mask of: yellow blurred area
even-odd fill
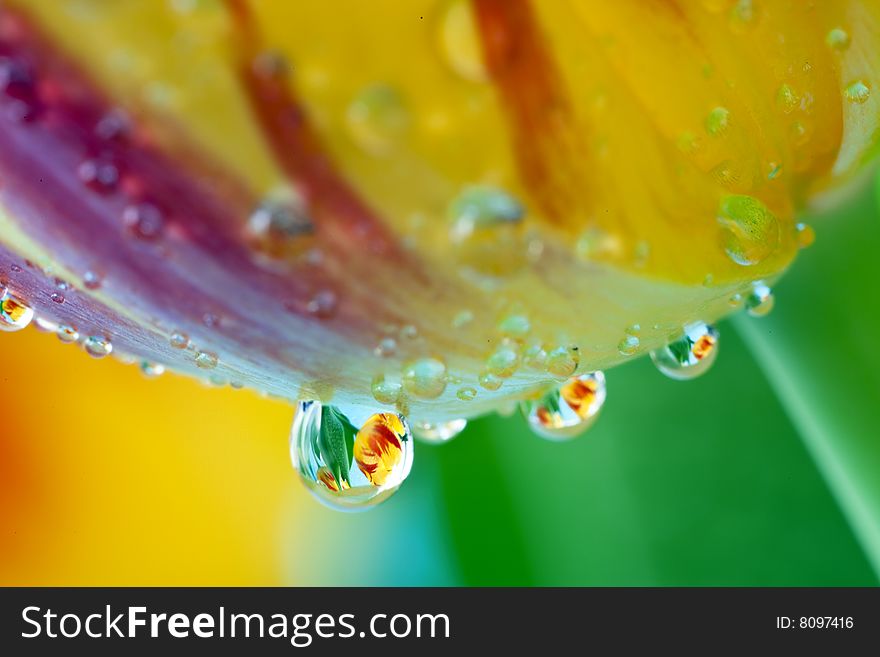
[[[213,388],[171,374],[149,381],[137,369],[108,358],[99,362],[46,334],[31,329],[1,337],[3,364],[0,387],[4,418],[0,441],[0,585],[275,585],[282,576],[279,549],[282,520],[306,498],[290,468],[286,438],[293,409],[248,392]]]

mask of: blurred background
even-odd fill
[[[834,210],[814,219],[818,239],[777,287],[777,307],[768,319],[737,317],[722,324],[721,352],[713,371],[700,380],[678,383],[662,377],[645,358],[608,372],[608,401],[598,424],[570,444],[551,444],[530,434],[520,416],[482,418],[447,446],[418,445],[412,475],[396,496],[373,512],[347,516],[323,508],[302,488],[288,461],[287,435],[293,409],[245,391],[213,388],[171,374],[147,381],[134,366],[92,359],[36,329],[0,336],[0,398],[4,412],[0,442],[0,585],[877,585],[878,563],[880,366],[877,345],[880,234],[875,190],[868,186]]]

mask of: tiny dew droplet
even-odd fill
[[[572,378],[559,388],[552,390],[536,401],[526,402],[521,406],[530,427],[537,435],[551,440],[560,441],[572,438],[582,433],[594,423],[605,401],[606,395],[605,375],[600,371]]]
[[[743,296],[739,293],[734,293],[728,300],[728,305],[733,308],[739,308],[744,304]]]
[[[447,383],[447,371],[445,363],[441,360],[436,358],[424,358],[405,364],[403,370],[403,387],[411,395],[424,399],[435,399],[444,393]]]
[[[788,84],[782,84],[777,93],[777,104],[782,112],[786,114],[789,114],[797,108],[800,101],[797,95]]]
[[[771,289],[764,283],[759,281],[754,283],[750,293],[745,300],[745,304],[748,314],[753,317],[763,317],[769,314],[773,309],[775,302],[774,296]]]
[[[719,336],[717,330],[713,327],[703,322],[696,322],[685,327],[682,335],[661,348],[651,352],[651,359],[660,372],[669,377],[678,380],[686,380],[694,378],[706,372],[711,366],[717,356]]]
[[[486,359],[486,371],[500,378],[507,378],[513,375],[519,366],[520,361],[518,352],[512,345],[503,343]]]
[[[165,372],[165,368],[163,365],[153,362],[147,361],[143,361],[138,365],[141,371],[147,378],[155,378],[161,375]]]
[[[496,391],[500,389],[503,383],[503,379],[489,372],[484,371],[479,376],[479,382],[480,386],[489,391]]]
[[[462,401],[470,401],[476,398],[478,392],[475,387],[470,386],[466,386],[459,389],[456,394],[457,398]]]
[[[317,317],[322,319],[326,319],[332,317],[337,309],[338,301],[336,294],[331,290],[322,290],[317,292],[307,304],[307,308],[308,312]]]
[[[467,420],[463,419],[454,419],[449,421],[437,423],[417,422],[413,424],[412,431],[414,436],[422,442],[433,444],[439,444],[447,442],[454,438],[464,430],[467,424]]]
[[[807,248],[815,242],[815,232],[811,225],[803,223],[798,223],[796,226],[796,234],[798,246],[802,249]]]
[[[474,314],[469,310],[462,310],[455,315],[452,321],[452,327],[456,329],[461,329],[474,321]]]
[[[399,92],[395,88],[385,84],[374,84],[362,90],[347,108],[346,122],[350,137],[360,147],[369,154],[380,156],[385,155],[392,151],[396,143],[404,137],[409,123],[409,114]]]
[[[169,342],[172,348],[179,349],[186,349],[190,345],[190,341],[188,336],[184,333],[175,331],[169,338]]]
[[[200,351],[195,355],[195,364],[202,369],[212,369],[216,367],[218,363],[218,356],[212,352]]]
[[[294,192],[285,188],[264,199],[251,214],[247,223],[247,229],[251,237],[255,239],[260,247],[272,255],[281,255],[285,253],[285,243],[313,233],[314,227],[308,215],[303,199]]]
[[[103,283],[103,278],[97,273],[91,270],[84,272],[83,279],[83,286],[90,290],[95,290],[100,288]]]
[[[130,234],[143,241],[153,241],[160,237],[164,229],[165,220],[162,212],[156,205],[146,202],[127,206],[123,213],[123,222]]]
[[[775,252],[779,243],[779,223],[777,217],[759,199],[746,195],[728,195],[723,198],[720,204],[717,219],[722,231],[722,244],[729,258],[739,265],[748,266],[760,263]]]
[[[577,368],[579,363],[579,351],[577,347],[573,346],[560,346],[553,350],[547,354],[546,363],[547,371],[558,377],[567,378],[573,375]]]
[[[373,350],[374,354],[379,357],[388,357],[394,355],[397,349],[397,341],[390,337],[382,338]]]
[[[852,103],[861,104],[865,103],[870,98],[870,88],[863,81],[859,80],[850,84],[846,89],[844,93],[846,100]]]
[[[290,435],[290,451],[292,464],[307,488],[319,501],[332,508],[344,511],[360,511],[374,507],[394,493],[408,476],[412,466],[413,446],[410,429],[405,419],[396,413],[367,413],[353,409],[347,412],[332,406],[322,406],[319,402],[307,401],[298,404]]]
[[[50,295],[50,300],[57,304],[62,304],[66,301],[64,295],[56,292]]]
[[[4,288],[0,286],[0,330],[8,332],[13,332],[23,329],[28,326],[34,317],[34,310],[22,300],[12,294]]]
[[[626,335],[618,344],[618,352],[624,356],[632,356],[638,352],[640,345],[640,339],[634,335]]]
[[[710,111],[706,119],[705,127],[708,134],[715,137],[720,136],[726,133],[729,127],[730,117],[730,113],[727,108],[718,106]]]
[[[826,44],[833,49],[839,51],[846,50],[850,44],[850,36],[845,30],[839,27],[837,27],[830,30],[826,36]]]
[[[500,321],[497,327],[498,331],[504,336],[517,340],[521,340],[527,336],[531,330],[531,326],[527,317],[523,315],[509,315]]]
[[[56,330],[56,335],[61,343],[73,343],[79,340],[79,333],[74,327],[67,325],[60,325]]]
[[[86,338],[83,343],[83,349],[91,356],[95,358],[104,358],[113,352],[113,346],[110,340],[102,336],[93,335]]]
[[[520,223],[525,213],[524,208],[516,198],[501,189],[485,185],[471,185],[465,187],[449,206],[448,213],[452,227],[451,233],[454,240],[464,240],[477,230],[489,229],[502,225]]]

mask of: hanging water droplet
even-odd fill
[[[485,364],[486,371],[500,378],[508,378],[514,374],[519,365],[520,360],[518,352],[514,346],[503,342],[487,359]]]
[[[293,466],[308,489],[318,500],[332,508],[345,511],[359,511],[371,508],[386,499],[398,489],[410,472],[413,458],[413,443],[407,421],[396,413],[380,413],[370,414],[352,410],[347,412],[332,406],[322,406],[319,402],[306,401],[298,404],[290,435],[290,452]]]
[[[672,341],[665,346],[651,352],[651,357],[655,365],[661,373],[671,378],[679,380],[686,380],[694,378],[706,372],[711,366],[717,356],[719,334],[715,328],[702,322],[698,322],[686,326],[682,336]]]
[[[382,375],[378,375],[373,380],[371,386],[371,391],[374,398],[378,403],[392,405],[397,403],[400,397],[402,388],[400,383],[388,379]]]
[[[547,356],[546,363],[547,371],[556,376],[563,378],[567,378],[572,376],[576,370],[579,363],[579,351],[577,347],[573,346],[566,347],[562,346],[551,351]]]
[[[165,220],[162,212],[156,205],[146,202],[127,206],[123,212],[123,222],[129,233],[140,240],[153,241],[159,238],[164,230]]]
[[[758,264],[774,253],[779,245],[779,223],[776,216],[759,199],[746,195],[728,195],[723,198],[720,204],[717,219],[722,231],[722,243],[726,253],[735,263],[745,266]]]
[[[184,349],[189,348],[190,342],[189,338],[187,334],[180,332],[176,331],[170,335],[169,342],[172,348],[179,349]]]
[[[605,402],[606,392],[605,376],[600,370],[573,378],[557,389],[552,390],[536,401],[523,403],[523,410],[530,428],[541,437],[558,441],[570,439],[580,434],[592,425]]]
[[[454,438],[464,430],[467,425],[467,420],[463,419],[455,419],[449,421],[437,423],[417,422],[413,424],[412,429],[413,435],[422,442],[433,444],[439,444],[447,442]]]
[[[79,341],[79,333],[74,327],[67,325],[60,325],[56,330],[56,334],[59,340],[63,343],[73,343]]]
[[[457,197],[451,202],[448,213],[451,224],[451,234],[454,240],[461,241],[468,238],[476,231],[520,223],[525,213],[523,207],[517,199],[503,190],[485,185],[471,185],[465,187]]]
[[[363,89],[348,107],[346,115],[346,124],[352,140],[365,151],[373,155],[380,156],[387,155],[404,136],[409,124],[409,115],[402,97],[396,89],[386,84],[374,84]]]
[[[773,309],[775,302],[774,296],[771,289],[764,283],[759,281],[754,283],[751,291],[745,301],[745,304],[748,314],[753,317],[763,317],[769,314]]]
[[[7,289],[0,287],[0,331],[12,332],[23,329],[29,325],[34,316],[34,311],[24,301],[10,293]]]
[[[448,0],[440,16],[437,32],[437,39],[442,56],[456,74],[469,81],[482,82],[488,80],[488,73],[484,64],[482,48],[483,42],[477,25],[474,19],[472,5],[468,0]]]
[[[403,385],[408,394],[424,399],[435,399],[444,393],[447,383],[447,370],[444,362],[436,358],[423,358],[405,364],[403,370]]]
[[[459,389],[456,394],[457,398],[462,401],[470,401],[476,398],[478,392],[475,387],[470,386],[466,386]]]
[[[98,359],[103,358],[111,354],[113,350],[113,346],[110,340],[102,336],[93,335],[86,338],[83,342],[83,349],[91,356]]]
[[[838,27],[830,30],[826,36],[826,42],[828,46],[835,50],[842,51],[847,49],[850,44],[850,35],[843,29]]]
[[[139,366],[140,369],[144,376],[151,378],[155,378],[162,375],[165,371],[165,367],[158,363],[147,361],[142,361]]]
[[[844,93],[846,100],[852,103],[861,104],[865,103],[870,98],[870,89],[863,81],[859,80],[849,85],[846,89]]]
[[[796,226],[796,236],[799,248],[804,249],[812,245],[815,241],[815,232],[811,225],[803,223],[798,223]]]
[[[199,351],[195,356],[195,364],[202,369],[212,369],[216,367],[218,363],[218,357],[214,352]]]
[[[35,315],[32,324],[38,331],[43,332],[54,333],[58,328],[56,323],[50,319]]]
[[[730,119],[730,113],[727,108],[718,106],[711,110],[706,119],[705,127],[708,134],[716,137],[721,136],[726,133],[729,127]]]

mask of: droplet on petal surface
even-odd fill
[[[567,440],[580,434],[592,425],[604,404],[606,396],[606,386],[604,373],[598,371],[573,378],[560,387],[547,393],[538,400],[524,403],[523,409],[530,428],[541,437],[557,441]]]
[[[34,310],[22,300],[14,295],[4,288],[0,287],[0,330],[10,332],[21,330],[28,326],[34,317]]]
[[[858,80],[849,85],[845,90],[844,95],[847,101],[857,104],[864,104],[870,97],[870,89],[865,82]]]
[[[779,244],[779,223],[777,217],[759,199],[746,195],[727,195],[720,203],[717,220],[722,230],[722,241],[724,249],[730,259],[739,265],[748,266],[757,264],[763,261],[775,252]]]
[[[730,113],[728,109],[724,107],[716,107],[710,111],[706,119],[705,127],[708,134],[714,137],[719,137],[726,133],[729,127],[730,119]]]
[[[841,51],[847,49],[850,44],[850,35],[843,29],[838,27],[830,30],[826,36],[826,42],[828,46],[835,50]]]
[[[60,325],[56,330],[56,335],[61,342],[67,344],[77,342],[79,339],[79,334],[75,327],[67,325]]]
[[[578,348],[573,346],[567,347],[558,347],[547,354],[546,363],[547,371],[556,376],[564,378],[572,376],[578,367],[580,357]]]
[[[403,386],[407,393],[422,399],[434,399],[443,394],[447,384],[447,370],[444,362],[436,358],[424,358],[405,364],[403,371]]]
[[[293,466],[308,489],[318,500],[334,509],[346,511],[362,511],[373,507],[393,494],[407,477],[411,469],[413,456],[413,443],[406,419],[394,413],[379,413],[371,414],[358,410],[347,411],[331,406],[322,406],[319,402],[306,401],[298,404],[290,435],[290,452]]]
[[[399,92],[394,88],[385,84],[374,84],[362,90],[348,107],[346,116],[348,131],[353,141],[366,152],[375,155],[385,155],[391,152],[398,141],[405,135],[409,122],[409,115]]]
[[[467,424],[467,420],[463,419],[455,419],[449,421],[436,423],[418,422],[414,423],[412,427],[413,435],[422,442],[433,444],[439,444],[447,442],[455,437],[464,430]]]
[[[195,355],[195,364],[202,369],[212,369],[216,367],[218,363],[218,356],[212,352],[200,351]]]
[[[651,352],[651,357],[655,365],[661,373],[673,379],[680,380],[687,380],[699,376],[708,370],[717,357],[719,334],[715,328],[703,322],[696,322],[685,327],[682,335],[676,338],[663,347]]]
[[[190,341],[188,336],[184,333],[176,331],[171,334],[169,340],[170,346],[175,349],[186,349],[190,345]]]

